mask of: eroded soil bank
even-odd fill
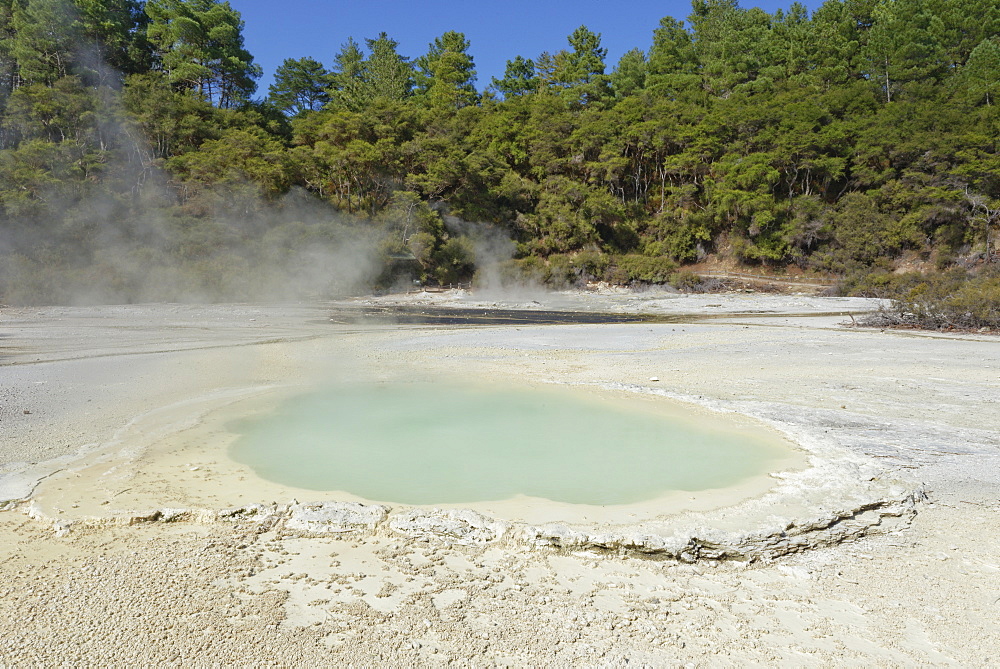
[[[865,300],[748,295],[566,294],[500,300],[454,293],[350,302],[350,311],[447,307],[679,316],[652,322],[479,325],[344,321],[339,305],[190,307],[174,305],[4,310],[1,315],[0,499],[20,500],[0,516],[0,569],[3,585],[0,657],[7,661],[220,661],[449,663],[646,663],[843,662],[988,664],[997,660],[1000,575],[997,529],[1000,473],[998,341],[988,336],[930,336],[843,328],[847,313],[871,308]],[[660,508],[509,522],[486,509],[433,511],[344,505],[317,522],[319,496],[265,483],[225,458],[226,411],[266,410],[277,399],[333,376],[343,379],[455,378],[571,388],[656,402],[680,401],[779,430],[803,449],[801,461],[742,493],[677,501],[667,514]]]

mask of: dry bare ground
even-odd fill
[[[996,337],[883,332],[839,326],[846,313],[872,308],[870,302],[832,298],[740,295],[681,296],[618,293],[486,299],[462,294],[408,296],[405,304],[566,308],[685,316],[674,323],[474,327],[329,323],[331,305],[300,307],[183,307],[174,305],[3,311],[1,323],[0,499],[32,498],[0,514],[0,664],[325,664],[446,665],[631,664],[668,665],[990,665],[1000,662],[1000,438],[1000,350]],[[508,539],[463,542],[446,533],[416,535],[381,526],[318,536],[289,529],[285,515],[221,519],[215,514],[160,514],[157,522],[120,523],[136,509],[215,509],[310,495],[264,482],[226,460],[224,436],[210,416],[265,398],[269,389],[306,386],[332,373],[349,378],[399,378],[425,374],[607,389],[760,419],[801,441],[815,473],[853,471],[861,478],[886,478],[928,493],[908,522],[872,526],[849,541],[823,546],[828,537],[777,559],[681,561],[621,550],[547,546]],[[806,514],[880,487],[883,482],[791,478],[774,479],[776,488],[811,479],[814,490],[798,490]],[[753,499],[735,505],[746,517],[715,509],[720,523],[769,518]]]

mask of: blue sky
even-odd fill
[[[520,55],[531,58],[546,50],[554,52],[567,46],[566,37],[581,24],[602,35],[602,43],[608,50],[607,64],[609,72],[624,52],[636,47],[647,50],[660,19],[667,15],[683,20],[690,12],[689,0],[637,0],[617,2],[578,0],[479,2],[439,0],[421,2],[388,0],[376,2],[329,0],[230,0],[230,4],[241,13],[246,25],[244,34],[247,48],[264,70],[257,95],[265,96],[274,71],[285,58],[312,57],[329,67],[343,42],[352,36],[360,43],[384,30],[400,44],[399,52],[414,59],[426,52],[429,42],[448,30],[463,32],[470,41],[478,75],[477,88],[485,88],[493,76],[502,76],[506,61]],[[765,0],[742,3],[744,7],[758,6],[770,12],[787,8],[792,1]],[[803,3],[812,11],[821,4],[820,0],[807,0]]]

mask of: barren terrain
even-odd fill
[[[743,294],[694,296],[605,291],[495,298],[462,293],[420,294],[319,305],[251,306],[142,305],[123,307],[4,309],[0,316],[0,505],[0,659],[4,663],[341,663],[409,665],[640,664],[954,664],[983,666],[1000,662],[1000,346],[996,336],[907,333],[845,327],[851,316],[874,306],[867,300]],[[227,421],[330,379],[448,378],[565,389],[715,412],[781,432],[801,453],[765,482],[640,510],[602,510],[496,509],[407,509],[269,484],[227,458]],[[330,319],[343,308],[388,310],[397,307],[556,310],[658,315],[648,322],[591,324],[393,325],[381,317]]]

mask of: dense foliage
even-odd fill
[[[914,327],[926,329],[1000,331],[1000,268],[991,266],[973,275],[959,267],[935,274],[904,273],[900,274],[872,273],[864,278],[857,292],[888,299],[888,305],[866,316],[861,324],[890,327]]]
[[[362,43],[348,40],[325,66],[311,57],[285,60],[264,100],[252,99],[261,71],[243,45],[241,17],[227,2],[208,0],[0,0],[0,300],[61,302],[84,294],[93,299],[172,299],[181,294],[232,299],[309,274],[309,290],[330,290],[330,278],[390,283],[408,274],[425,282],[465,281],[489,258],[513,255],[518,272],[560,284],[598,277],[618,281],[666,281],[678,265],[712,255],[737,261],[845,274],[889,268],[903,255],[945,267],[991,260],[1000,214],[1000,6],[993,0],[828,0],[811,15],[799,4],[772,14],[728,0],[695,0],[686,23],[667,16],[653,32],[649,50],[633,49],[610,68],[599,35],[581,25],[557,51],[508,60],[505,76],[478,90],[470,42],[460,32],[446,31],[419,57],[404,56],[385,32]]]

